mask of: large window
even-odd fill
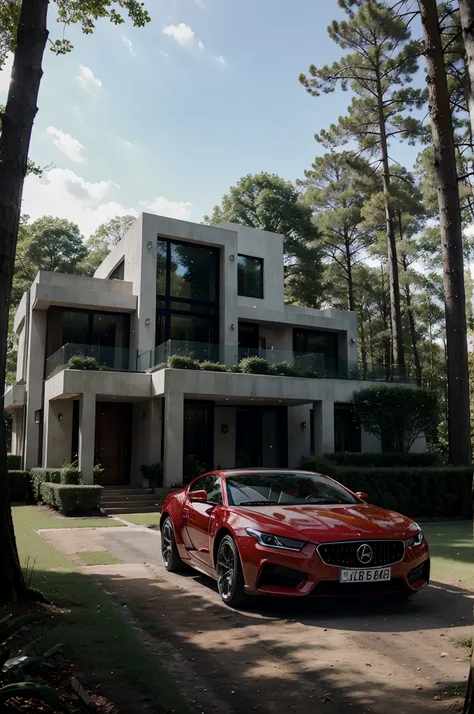
[[[128,354],[130,327],[130,319],[128,314],[90,311],[53,307],[48,310],[47,339],[47,358],[65,344],[78,345],[78,354],[86,354],[95,358],[101,363],[111,368],[122,369],[128,369]],[[92,348],[88,351],[85,347]]]
[[[357,421],[351,404],[337,403],[334,407],[335,450],[337,452],[361,452],[361,430],[359,422]]]
[[[263,259],[239,254],[238,257],[238,295],[252,298],[263,299]]]
[[[219,249],[164,239],[158,239],[157,244],[157,302],[156,325],[156,344],[159,345],[168,340],[205,343],[209,344],[218,343],[219,291]]]
[[[124,260],[122,260],[118,265],[112,272],[109,277],[110,280],[124,280]]]
[[[313,330],[309,329],[294,329],[294,335],[293,339],[294,345],[294,352],[298,355],[318,355],[322,358],[320,366],[337,373],[338,363],[338,334],[334,332]],[[319,367],[316,362],[314,367]]]

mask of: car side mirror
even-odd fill
[[[360,499],[362,500],[366,500],[368,498],[368,494],[364,492],[356,492],[356,496]]]
[[[204,490],[197,490],[199,491],[190,492],[189,495],[189,500],[192,502],[206,503],[208,499],[208,495],[206,491]]]

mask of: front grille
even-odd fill
[[[320,581],[311,592],[311,596],[347,596],[388,594],[393,593],[403,592],[405,588],[403,579],[391,579],[393,580],[368,583],[341,583],[337,581]]]
[[[263,568],[258,583],[258,588],[266,587],[278,587],[297,588],[301,583],[306,582],[308,577],[307,574],[301,571],[267,563]]]
[[[341,567],[356,568],[368,568],[386,566],[399,562],[403,559],[405,551],[405,546],[404,541],[397,540],[395,541],[388,540],[374,541],[365,541],[343,542],[322,544],[318,546],[318,553],[325,564]],[[365,545],[371,549],[372,554],[370,560],[366,557],[361,560],[358,556],[358,553],[367,555],[370,551],[366,548],[364,552],[360,550]]]

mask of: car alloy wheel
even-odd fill
[[[183,567],[183,563],[179,555],[175,539],[173,525],[170,517],[167,516],[161,529],[161,548],[163,563],[166,569],[171,572],[178,571]]]
[[[235,541],[230,535],[226,535],[220,542],[217,555],[216,570],[218,589],[222,599],[227,604],[234,607],[242,603],[245,596],[243,575],[239,555]]]

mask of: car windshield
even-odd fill
[[[313,504],[327,505],[334,504],[353,504],[361,502],[340,486],[324,476],[317,474],[301,473],[255,472],[251,473],[233,474],[226,477],[226,486],[229,505],[242,506]]]

